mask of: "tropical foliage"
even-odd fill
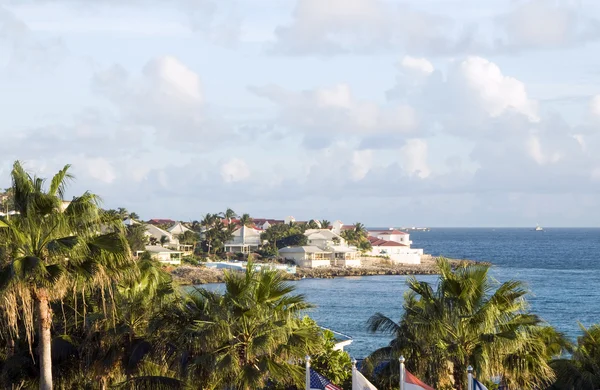
[[[551,358],[561,354],[565,344],[561,336],[528,311],[525,295],[527,291],[522,282],[510,281],[500,284],[495,283],[488,274],[489,267],[484,265],[464,265],[453,271],[446,260],[440,259],[438,265],[440,274],[436,289],[428,283],[411,278],[407,282],[409,289],[404,298],[404,313],[398,323],[380,313],[375,314],[369,321],[370,331],[392,334],[394,338],[388,347],[378,350],[370,357],[373,365],[390,360],[396,362],[400,355],[407,357],[409,370],[429,383],[441,388],[450,385],[459,390],[466,389],[466,372],[469,365],[473,366],[478,377],[484,381],[500,374],[506,385],[522,389],[537,389],[551,384],[554,379],[554,372],[548,364]]]
[[[370,251],[372,249],[372,245],[368,239],[368,233],[365,227],[362,223],[358,222],[354,224],[354,228],[349,230],[345,230],[341,232],[341,236],[345,239],[348,244],[355,246],[361,251],[364,252]]]

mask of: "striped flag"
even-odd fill
[[[342,390],[341,388],[333,384],[330,380],[323,376],[318,373],[312,369],[310,369],[310,390]]]
[[[372,384],[356,369],[354,369],[352,375],[352,390],[377,390],[377,388]]]
[[[488,390],[487,387],[486,387],[474,378],[473,379],[473,390]]]
[[[407,370],[405,370],[405,374],[404,387],[405,390],[434,390],[433,388],[422,382],[422,381],[412,374]]]

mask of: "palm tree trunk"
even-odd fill
[[[47,289],[39,289],[36,294],[36,310],[38,315],[39,333],[39,344],[38,348],[40,368],[40,373],[39,390],[52,390],[52,371],[51,348],[51,332],[52,314],[49,306],[48,293]]]

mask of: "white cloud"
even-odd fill
[[[320,137],[332,137],[336,135],[351,136],[349,135],[362,136],[377,134],[397,134],[410,133],[417,130],[419,123],[416,111],[411,107],[402,103],[391,104],[383,106],[373,102],[358,99],[353,95],[349,86],[345,84],[339,84],[334,86],[299,92],[292,92],[277,86],[257,87],[252,87],[251,91],[260,96],[271,100],[279,109],[277,123],[291,129],[299,131],[303,134],[307,134]]]
[[[423,178],[430,177],[431,171],[428,165],[428,146],[426,141],[422,139],[409,139],[406,143],[400,150],[400,156],[403,168],[407,173]]]
[[[140,128],[149,128],[154,131],[157,142],[162,143],[166,142],[200,146],[206,148],[222,142],[231,131],[222,121],[205,107],[199,75],[173,56],[164,56],[153,59],[146,64],[141,75],[137,77],[131,75],[121,66],[116,65],[105,71],[97,73],[94,78],[94,90],[112,103],[119,114],[122,125]]]
[[[373,163],[373,152],[370,150],[357,150],[352,153],[350,173],[352,180],[357,181],[362,180],[367,174],[371,168]]]
[[[237,158],[233,158],[227,162],[222,165],[220,169],[221,176],[224,182],[229,183],[243,181],[249,178],[251,174],[248,166],[244,160]]]
[[[524,83],[510,76],[505,76],[497,65],[486,59],[472,56],[460,62],[458,76],[463,84],[475,94],[481,107],[493,117],[497,117],[506,112],[512,110],[520,113],[524,115],[532,122],[539,121],[537,103],[528,97]]]
[[[434,67],[431,62],[424,58],[417,58],[409,56],[404,56],[399,64],[405,69],[419,74],[429,75],[434,71]]]

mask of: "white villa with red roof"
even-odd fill
[[[386,230],[369,230],[369,234],[368,238],[372,246],[372,250],[368,254],[372,256],[387,256],[393,263],[414,264],[420,264],[423,253],[423,249],[411,248],[412,241],[410,241],[408,233],[393,229]]]

